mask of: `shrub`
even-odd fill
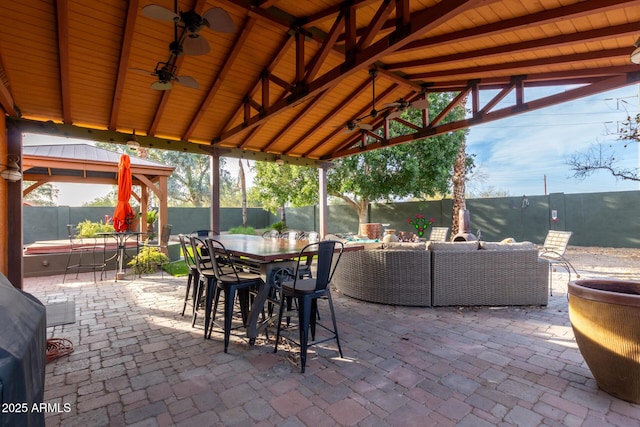
[[[168,256],[162,252],[158,247],[143,247],[136,256],[129,261],[128,266],[134,268],[136,273],[141,274],[151,273],[155,271],[157,267],[159,267],[169,262]]]
[[[256,235],[255,230],[253,227],[249,226],[243,227],[245,226],[238,226],[230,229],[229,229],[228,233],[231,234],[237,234]]]
[[[77,224],[76,228],[78,237],[91,238],[96,236],[96,234],[104,232],[111,232],[115,231],[115,230],[112,224],[106,224],[101,221],[93,222],[88,219],[84,221]]]
[[[282,233],[286,231],[287,229],[286,223],[282,221],[281,221],[271,225],[271,228],[278,231],[280,233]]]

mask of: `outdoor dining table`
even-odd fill
[[[138,237],[144,233],[138,232],[127,231],[125,232],[103,232],[95,234],[104,238],[111,238],[115,239],[117,246],[115,254],[116,264],[117,267],[115,281],[125,279],[126,275],[124,269],[126,255],[127,243],[131,239],[135,237],[136,241],[136,248],[137,250]],[[106,262],[111,260],[104,260]]]
[[[281,268],[289,268],[294,269],[296,263],[293,259],[299,256],[300,252],[309,242],[305,240],[273,239],[265,239],[260,236],[233,234],[226,234],[209,237],[222,243],[228,252],[241,264],[250,265],[258,269],[263,281],[251,306],[247,323],[247,334],[250,345],[254,345],[257,335],[268,326],[269,318],[259,321],[259,316],[264,313],[263,309],[274,285],[273,272]],[[361,245],[351,245],[345,248],[345,251],[360,250],[365,247]]]

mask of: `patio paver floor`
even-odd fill
[[[61,276],[25,279],[24,289],[44,301],[76,300],[76,323],[48,328],[48,337],[69,338],[74,344],[76,351],[47,365],[45,403],[69,403],[70,412],[47,413],[46,426],[119,426],[299,425],[450,426],[539,426],[637,426],[640,422],[640,406],[621,401],[599,390],[576,345],[567,314],[566,275],[560,272],[554,273],[554,292],[547,307],[411,308],[366,303],[333,293],[345,359],[338,358],[334,341],[310,352],[305,375],[298,372],[296,347],[289,353],[285,344],[273,355],[273,334],[250,347],[246,338],[233,335],[227,355],[223,351],[222,334],[215,329],[211,340],[203,340],[201,321],[192,329],[190,316],[180,317],[187,279],[153,275],[129,281],[92,283],[92,272],[61,285]],[[581,273],[584,278],[608,274],[591,270]]]

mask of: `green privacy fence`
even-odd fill
[[[467,200],[472,233],[480,232],[483,240],[498,241],[508,237],[521,241],[542,243],[549,229],[573,231],[571,245],[581,246],[624,247],[640,247],[640,191],[572,194],[556,193],[544,196],[529,196],[471,199]],[[113,213],[113,208],[79,207],[43,207],[25,206],[23,210],[24,244],[39,240],[63,239],[67,237],[66,224],[80,222],[89,219],[95,221]],[[398,231],[412,231],[406,221],[418,213],[434,219],[434,226],[451,226],[452,200],[446,199],[437,201],[378,204],[370,206],[370,221],[387,224]],[[169,221],[172,225],[172,234],[187,233],[199,229],[209,229],[209,208],[169,208]],[[358,218],[354,211],[345,205],[329,205],[329,233],[358,232]],[[304,230],[317,230],[319,221],[318,208],[314,206],[299,208],[290,208],[286,210],[287,223],[290,228]],[[250,208],[248,212],[248,223],[256,229],[265,228],[278,221],[277,217],[262,209]],[[222,208],[220,215],[221,230],[225,231],[241,223],[241,208]],[[554,210],[556,220],[551,219]]]

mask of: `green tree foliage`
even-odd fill
[[[460,146],[466,135],[466,131],[462,130],[416,141],[371,151],[338,160],[328,174],[328,191],[330,195],[340,198],[355,209],[361,222],[367,222],[368,205],[373,202],[387,200],[394,198],[412,197],[422,199],[439,194],[446,194],[450,188],[453,165]],[[429,115],[432,120],[453,98],[453,94],[429,94],[430,104]],[[414,132],[411,128],[392,120],[390,127],[390,138]],[[409,109],[402,113],[401,118],[414,124],[421,125],[421,110]],[[464,118],[464,109],[458,106],[445,118],[444,123]],[[472,166],[472,160],[468,159],[468,167]]]
[[[117,188],[115,185],[112,190],[106,195],[102,197],[98,197],[90,201],[82,204],[84,206],[101,207],[115,207],[117,203]]]
[[[174,166],[176,168],[168,180],[168,206],[185,206],[202,207],[210,205],[210,156],[205,154],[198,154],[148,148],[142,148],[137,153],[121,145],[109,143],[97,143],[98,147],[122,153],[126,152],[133,156],[139,156],[166,165]],[[221,157],[220,162],[221,171],[220,176],[221,206],[239,206],[239,204],[225,204],[225,201],[232,203],[240,198],[235,180],[227,170],[223,169],[226,163],[226,159]],[[114,185],[114,191],[108,195],[85,204],[91,206],[103,206],[111,204],[115,206],[117,192]]]
[[[374,150],[337,160],[328,172],[328,194],[344,201],[357,212],[361,222],[367,222],[368,205],[373,202],[406,197],[424,198],[448,193],[451,183],[452,169],[459,148],[466,135],[466,130],[461,130],[404,144]],[[256,176],[251,196],[273,213],[285,206],[302,206],[317,203],[318,174],[315,169],[259,162],[256,167]],[[429,115],[432,120],[453,98],[453,94],[429,94],[430,104]],[[390,127],[390,138],[415,132],[416,131],[396,121],[392,121]],[[407,109],[401,119],[422,126],[421,110]],[[464,109],[458,106],[444,119],[443,123],[464,119]],[[472,167],[472,159],[468,159],[467,166]]]
[[[170,205],[202,207],[210,205],[210,159],[209,155],[149,149],[149,158],[160,163],[176,167],[168,182],[169,201]],[[220,162],[221,171],[220,176],[221,183],[220,188],[221,194],[234,192],[235,182],[228,171],[223,169],[226,160],[221,157]]]
[[[25,201],[38,206],[56,206],[60,190],[54,185],[49,183],[48,183],[40,186],[35,189],[29,193],[25,197]],[[34,182],[27,182],[23,181],[23,190],[29,187]]]
[[[310,167],[301,167],[284,164],[280,166],[270,162],[255,162],[255,173],[254,184],[249,193],[250,200],[275,214],[285,206],[299,207],[316,204],[318,199],[318,172],[316,168]]]

